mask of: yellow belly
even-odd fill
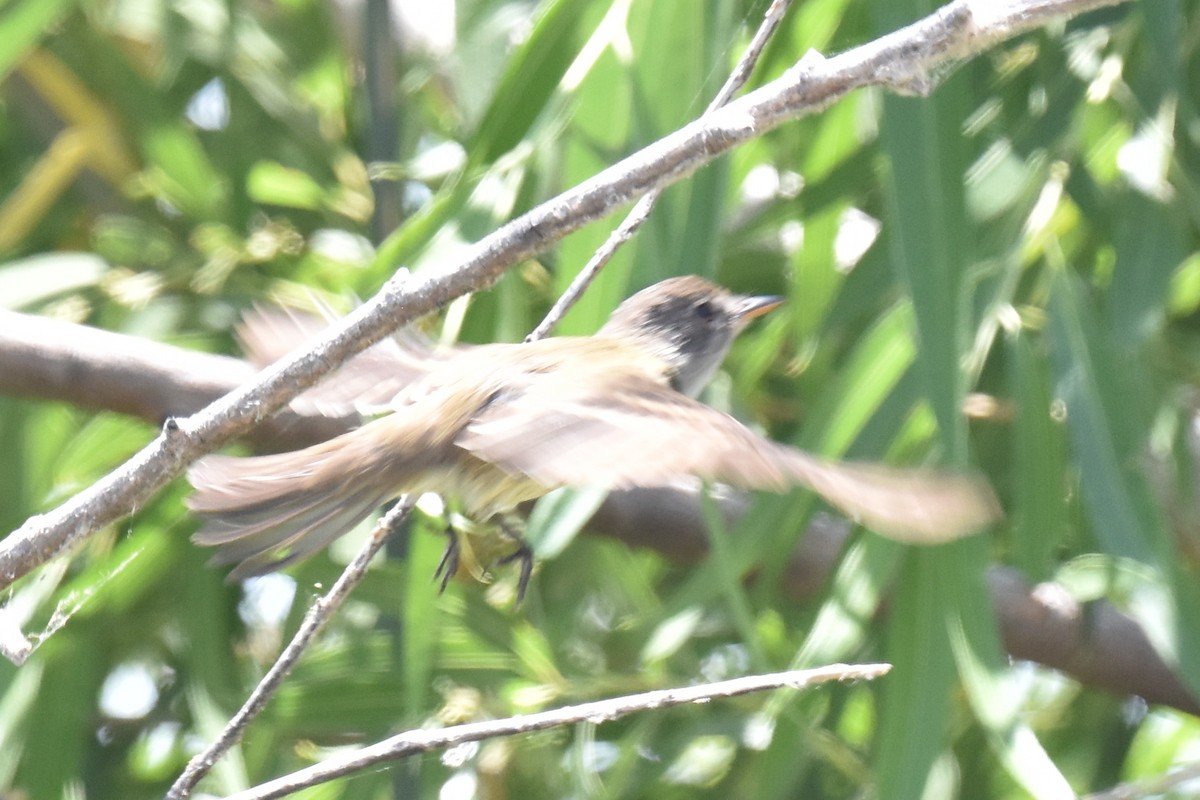
[[[427,471],[410,485],[403,488],[403,491],[417,493],[431,492],[458,498],[467,514],[478,521],[484,521],[497,514],[509,511],[522,502],[539,498],[551,489],[522,475],[513,475],[489,463],[464,453],[458,466]]]

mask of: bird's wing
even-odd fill
[[[407,327],[394,336],[383,340],[351,359],[319,384],[300,395],[291,405],[300,413],[339,416],[353,412],[370,415],[387,408],[402,390],[416,383],[455,350],[438,350],[432,342],[415,330]],[[259,367],[264,367],[311,341],[336,319],[331,313],[323,317],[290,308],[257,306],[245,313],[236,333],[247,360]]]
[[[528,391],[492,404],[469,425],[455,442],[461,447],[509,472],[523,474],[548,487],[593,485],[614,488],[664,485],[686,475],[743,488],[783,491],[794,485],[808,486],[835,507],[874,531],[907,542],[948,541],[979,529],[998,518],[998,505],[988,485],[977,477],[829,461],[761,437],[730,416],[643,378],[607,382],[595,391],[558,386],[559,391]]]

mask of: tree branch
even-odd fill
[[[580,723],[600,724],[639,712],[781,688],[801,689],[826,682],[870,680],[885,674],[892,668],[889,664],[833,665],[819,668],[751,676],[675,689],[658,690],[503,719],[470,723],[439,729],[415,729],[348,753],[336,755],[310,767],[229,796],[226,800],[269,800],[376,765],[421,753],[445,749],[464,743],[528,733]]]
[[[374,297],[323,335],[311,350],[289,357],[198,413],[164,426],[162,434],[119,468],[53,511],[32,518],[0,543],[0,590],[40,564],[142,504],[196,459],[248,431],[343,362],[404,324],[467,292],[487,287],[511,266],[538,253],[570,233],[655,188],[676,182],[725,152],[788,121],[818,111],[856,89],[875,85],[903,92],[932,90],[931,74],[944,74],[950,66],[1018,33],[1056,18],[1116,4],[1122,0],[1027,0],[1002,5],[994,0],[957,0],[915,24],[829,59],[805,58],[782,77],[667,136],[496,230],[443,269],[416,276],[398,272]]]
[[[0,366],[0,394],[66,402],[81,408],[120,412],[155,424],[197,412],[255,376],[258,369],[241,359],[198,352],[90,327],[75,326],[50,319],[0,309]],[[299,415],[286,408],[248,431],[243,438],[261,450],[297,449],[331,438],[360,422],[356,414],[338,418]]]

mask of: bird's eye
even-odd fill
[[[715,314],[715,310],[711,302],[707,300],[703,300],[696,304],[695,309],[696,315],[701,319],[706,321],[712,319]]]

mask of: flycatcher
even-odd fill
[[[988,485],[977,477],[829,461],[761,437],[733,418],[693,399],[718,367],[735,337],[751,320],[780,305],[782,298],[737,296],[699,276],[666,279],[628,298],[594,336],[550,338],[527,344],[494,344],[426,352],[411,344],[395,348],[397,369],[409,382],[390,400],[388,413],[334,439],[295,452],[246,458],[210,455],[193,466],[188,475],[195,490],[187,504],[205,520],[194,541],[219,547],[216,563],[237,563],[230,580],[261,574],[305,558],[351,529],[386,501],[403,493],[437,492],[458,497],[470,515],[483,521],[557,488],[592,486],[614,489],[665,485],[689,476],[742,488],[782,492],[795,485],[806,486],[863,526],[900,541],[947,541],[980,528],[999,517],[998,505]],[[445,584],[458,559],[454,536],[439,570]],[[532,562],[528,547],[513,554],[523,560],[519,594],[523,594]],[[393,376],[379,375],[384,387]]]

